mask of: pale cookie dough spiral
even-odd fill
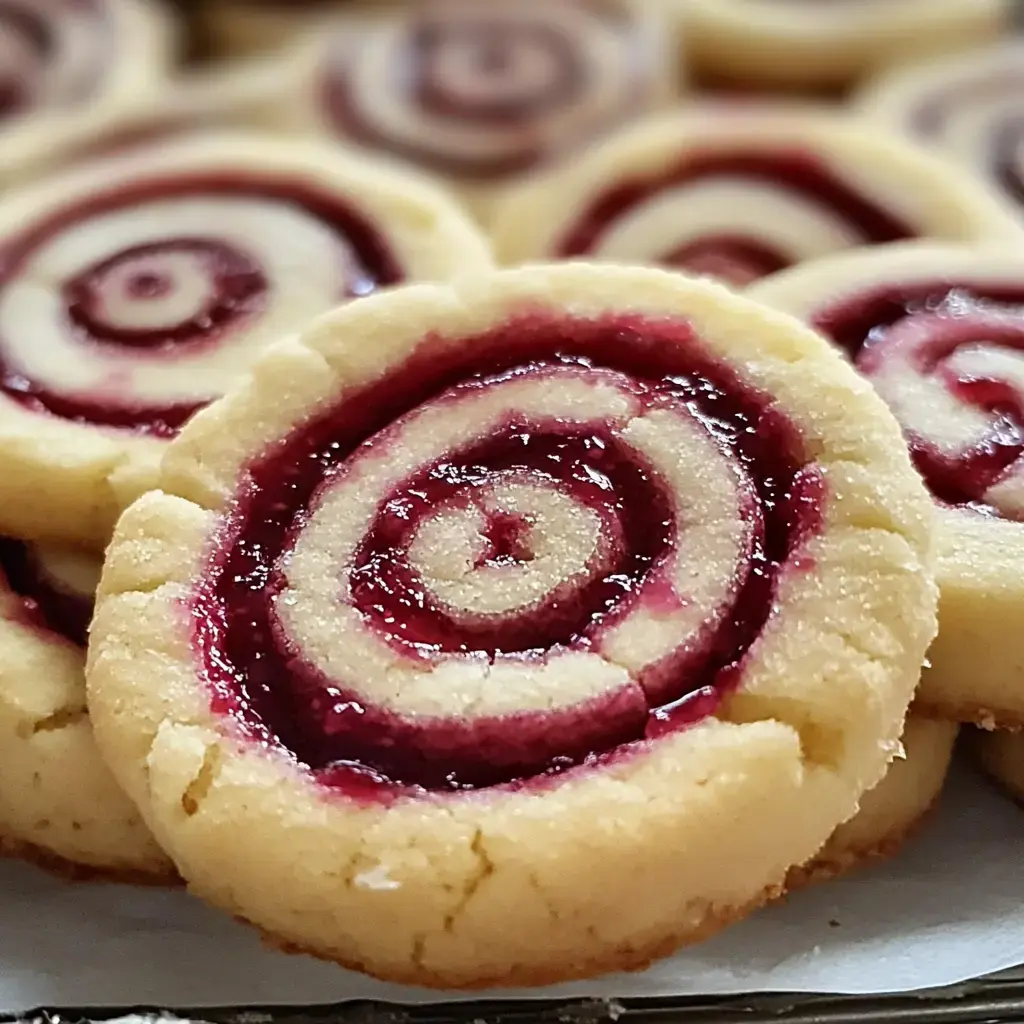
[[[1024,639],[1019,624],[1024,605],[1024,582],[1018,569],[1024,557],[1024,252],[931,246],[920,243],[853,252],[796,268],[751,288],[752,297],[802,317],[845,351],[894,411],[903,428],[915,462],[938,502],[940,629],[921,681],[916,703],[922,711],[954,720],[1012,727],[1024,725]]]
[[[666,0],[677,12],[684,25],[690,59],[698,76],[731,84],[810,88],[846,86],[874,69],[932,54],[951,52],[998,36],[1009,23],[1014,0]]]
[[[30,548],[5,538],[0,541],[0,854],[22,857],[68,877],[163,883],[177,878],[172,865],[153,840],[134,806],[118,787],[96,749],[86,706],[84,669],[86,633],[101,562],[96,556],[71,550]]]
[[[869,84],[856,99],[856,108],[867,118],[919,139],[973,171],[1012,202],[1019,215],[1024,220],[1024,42],[1012,41],[970,52],[956,57],[895,70]]]
[[[657,6],[633,0],[523,0],[512,5],[495,0],[428,0],[368,25],[338,23],[335,32],[321,31],[295,52],[290,86],[282,97],[282,117],[295,128],[328,134],[409,161],[434,173],[456,188],[483,216],[506,183],[575,153],[598,137],[670,100],[677,75],[671,33]]]
[[[108,553],[90,650],[89,699],[105,755],[196,892],[285,944],[383,977],[440,987],[539,984],[643,965],[730,922],[780,891],[788,868],[811,857],[887,768],[935,625],[930,559],[931,505],[886,407],[827,344],[797,323],[708,283],[654,270],[578,264],[486,273],[446,286],[410,286],[353,303],[265,354],[245,383],[195,418],[167,451],[160,486],[125,512]]]
[[[850,120],[811,111],[721,103],[652,118],[607,140],[568,166],[511,192],[496,211],[491,231],[499,261],[510,264],[554,257],[654,264],[717,277],[733,285],[744,285],[775,270],[844,248],[920,236],[959,241],[1024,237],[1024,232],[998,201],[969,177],[913,145]]]
[[[110,111],[135,100],[142,93],[153,93],[164,80],[174,58],[176,37],[160,5],[142,0],[0,0],[0,139],[3,147],[20,144],[22,137],[36,133],[55,134],[82,112]]]
[[[195,411],[230,387],[263,349],[338,303],[408,280],[440,280],[490,263],[487,245],[464,213],[431,184],[314,141],[292,140],[286,147],[271,136],[219,134],[160,146],[158,161],[148,150],[115,157],[10,194],[0,205],[0,528],[19,537],[94,545],[105,543],[119,510],[151,485],[165,443]]]

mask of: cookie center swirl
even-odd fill
[[[224,329],[258,309],[268,287],[261,267],[253,258],[213,239],[179,239],[138,246],[117,254],[82,272],[64,285],[64,298],[71,321],[93,341],[146,347],[171,345],[203,339]]]
[[[302,183],[238,172],[132,183],[52,213],[0,249],[0,388],[7,399],[39,412],[97,425],[169,436],[197,409],[227,389],[259,350],[342,300],[400,280],[402,275],[382,234],[347,202]]]
[[[324,68],[322,98],[326,114],[343,134],[394,152],[445,173],[486,180],[520,172],[575,147],[641,110],[656,87],[654,66],[660,41],[652,38],[646,25],[613,0],[529,0],[516,4],[481,4],[474,0],[432,0],[392,20],[356,47],[341,39]]]
[[[936,281],[879,287],[817,312],[812,323],[848,351],[901,421],[917,466],[937,498],[944,503],[971,506],[988,513],[1024,522],[1024,288],[988,286],[981,283]]]
[[[449,117],[461,117],[486,123],[519,121],[542,112],[547,105],[566,101],[585,75],[569,41],[550,25],[489,23],[481,20],[475,24],[435,22],[422,24],[414,31],[412,47],[417,59],[412,71],[412,81],[418,92],[418,101],[427,113]]]
[[[364,795],[408,786],[446,790],[521,782],[609,759],[713,713],[723,692],[741,682],[744,658],[771,615],[777,577],[818,522],[822,483],[816,468],[805,464],[796,430],[759,394],[705,352],[686,323],[622,317],[588,320],[527,314],[472,339],[425,338],[403,365],[355,392],[253,464],[192,604],[197,654],[217,708],[257,740],[286,747],[324,783]]]
[[[0,121],[28,113],[37,108],[69,106],[87,101],[98,86],[113,45],[110,25],[100,6],[92,0],[0,0]]]
[[[843,179],[812,153],[779,151],[768,153],[723,152],[691,155],[659,174],[625,181],[600,195],[575,219],[556,248],[560,257],[593,256],[640,262],[650,262],[715,276],[738,286],[802,260],[856,245],[893,241],[914,236],[917,232]]]

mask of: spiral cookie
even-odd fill
[[[847,85],[872,69],[934,53],[951,52],[998,35],[1011,19],[1012,0],[746,0],[669,0],[684,20],[690,60],[698,76],[717,81],[780,87],[833,87]]]
[[[1017,731],[997,731],[995,732],[980,732],[974,738],[974,751],[983,770],[1012,797],[1024,805],[1024,733]]]
[[[793,889],[809,883],[829,880],[877,860],[893,856],[920,825],[938,801],[947,775],[958,731],[956,723],[933,720],[912,714],[907,720],[902,739],[903,755],[892,762],[882,781],[862,797],[857,814],[850,820],[839,826],[819,853],[805,865],[791,870],[787,878],[787,888]]]
[[[1024,213],[1024,117],[1020,116],[1024,98],[1024,43],[1014,42],[979,49],[955,59],[937,61],[888,73],[866,87],[857,99],[858,107],[864,114],[921,139],[970,168],[1010,199]]]
[[[84,646],[100,564],[97,558],[59,549],[35,549],[4,539],[0,544],[0,748],[0,853],[22,856],[68,875],[139,881],[168,881],[174,877],[173,868],[144,827],[136,810],[115,783],[96,749],[85,703]]]
[[[1024,725],[1024,696],[1019,683],[1024,666],[1024,643],[1018,623],[1024,606],[1024,584],[1016,567],[1024,561],[1024,424],[1021,392],[1024,382],[1024,251],[982,251],[917,243],[845,254],[788,271],[754,286],[752,296],[804,318],[844,350],[892,408],[903,427],[914,461],[939,504],[940,629],[916,698],[922,710],[952,719],[1004,726]]]
[[[105,543],[119,509],[152,484],[163,445],[198,408],[232,385],[259,351],[337,303],[407,279],[438,279],[489,263],[488,248],[466,216],[438,191],[412,177],[312,141],[292,141],[285,147],[272,137],[220,134],[199,140],[161,145],[159,161],[144,152],[99,162],[0,201],[0,527],[18,537],[93,545]]]
[[[671,35],[658,5],[636,0],[522,0],[514,5],[496,0],[425,0],[359,31],[341,24],[335,32],[320,31],[295,53],[292,79],[297,96],[285,96],[283,109],[289,122],[309,131],[326,132],[423,166],[456,186],[484,214],[498,189],[512,179],[576,151],[596,137],[670,99],[676,73]]]
[[[999,237],[1024,238],[1020,228],[992,197],[943,163],[911,146],[846,121],[805,112],[757,109],[715,104],[698,111],[652,119],[607,141],[563,170],[517,190],[504,201],[494,217],[493,232],[498,258],[507,263],[554,257],[591,257],[622,262],[650,263],[711,275],[736,285],[833,250],[918,236],[965,240]]]
[[[648,269],[569,265],[489,273],[450,286],[412,286],[351,304],[266,354],[243,385],[195,418],[167,451],[160,486],[125,512],[109,552],[90,647],[90,701],[106,756],[196,891],[284,943],[383,977],[436,986],[534,984],[642,965],[729,922],[778,892],[788,867],[812,856],[891,757],[934,623],[929,561],[930,501],[912,470],[897,426],[874,393],[813,333],[716,285]]]
[[[38,130],[52,133],[56,129],[52,116],[67,116],[77,108],[112,109],[154,89],[161,82],[173,59],[174,36],[158,4],[140,0],[0,0],[0,133],[5,147],[12,132],[33,131],[33,120],[44,116]]]

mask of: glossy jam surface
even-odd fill
[[[556,248],[562,258],[584,256],[598,251],[604,237],[620,218],[662,193],[685,186],[733,178],[749,182],[751,187],[781,188],[823,209],[828,216],[853,228],[868,243],[881,243],[913,237],[916,231],[846,183],[812,152],[780,151],[769,153],[737,152],[694,154],[661,174],[625,181],[600,195],[578,216]],[[670,266],[691,266],[686,261],[687,248],[693,251],[690,262],[700,259],[704,247],[723,246],[721,259],[738,258],[747,281],[762,265],[768,273],[795,261],[795,257],[766,245],[759,237],[722,236],[717,233],[710,238],[693,240],[680,252],[669,252],[663,258]]]
[[[895,338],[908,337],[914,344],[903,383],[911,395],[920,389],[922,381],[930,381],[945,390],[962,408],[988,418],[988,429],[976,440],[955,451],[933,438],[928,418],[910,402],[897,412],[916,464],[935,496],[945,504],[972,507],[992,515],[1006,514],[988,504],[984,496],[1024,454],[1024,394],[1018,374],[1024,374],[1024,286],[1000,286],[966,280],[935,280],[903,284],[881,285],[816,312],[811,323],[847,352],[869,379],[876,378],[893,358]]]
[[[258,318],[271,293],[280,288],[253,253],[245,251],[236,242],[216,237],[217,223],[210,223],[210,237],[166,235],[141,244],[105,251],[96,263],[55,284],[72,341],[88,353],[129,348],[136,358],[169,364],[201,347],[215,346]],[[353,253],[349,266],[339,261],[337,299],[366,294],[379,286],[397,283],[404,277],[383,235],[365,216],[340,196],[329,194],[299,179],[239,171],[195,174],[131,182],[66,207],[0,246],[0,300],[46,247],[71,232],[89,230],[103,243],[102,220],[162,201],[237,199],[260,200],[296,209],[327,227],[338,238],[339,250]],[[20,329],[17,320],[0,324],[0,388],[10,399],[34,411],[79,422],[165,437],[172,436],[200,405],[195,402],[151,404],[134,403],[115,382],[96,393],[58,390],[27,372],[12,355],[11,333]],[[178,286],[188,296],[184,316],[166,304]]]
[[[708,356],[686,322],[625,317],[587,320],[529,312],[452,348],[426,339],[408,361],[271,448],[249,470],[191,603],[196,654],[217,711],[232,716],[251,738],[288,749],[324,783],[354,797],[381,799],[408,788],[447,791],[548,779],[574,766],[600,763],[636,743],[691,724],[714,711],[722,692],[740,683],[743,659],[770,617],[779,570],[819,523],[823,484],[815,467],[806,465],[795,428],[729,367]],[[670,673],[655,707],[619,691],[568,710],[462,722],[450,720],[396,721],[393,713],[359,700],[344,679],[324,681],[282,632],[273,605],[285,582],[281,564],[309,520],[324,481],[337,478],[367,446],[389,445],[389,427],[414,410],[554,368],[597,374],[609,369],[628,377],[642,408],[685,404],[749,480],[754,495],[751,569],[737,586],[728,613]],[[367,626],[410,656],[472,658],[529,666],[558,652],[588,651],[601,629],[629,612],[652,569],[675,551],[674,498],[666,481],[605,429],[511,416],[507,422],[427,465],[384,493],[352,565],[338,565]],[[568,594],[502,625],[454,618],[425,598],[410,567],[410,542],[424,516],[445,503],[475,500],[478,490],[511,472],[529,473],[614,525],[606,551]],[[532,523],[501,511],[484,519],[477,562],[522,563],[533,558]],[[683,599],[663,582],[647,597],[655,607],[674,608]]]
[[[59,585],[45,570],[28,545],[6,538],[0,538],[0,571],[6,579],[8,587],[21,599],[24,621],[35,628],[56,634],[83,648],[86,644],[93,607],[93,601],[70,589]]]

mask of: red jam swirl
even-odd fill
[[[819,310],[811,320],[813,326],[847,352],[870,380],[880,374],[894,357],[894,340],[913,334],[908,386],[926,378],[939,383],[952,397],[988,416],[989,425],[983,437],[953,453],[938,445],[915,420],[911,409],[899,415],[915,463],[935,497],[944,504],[971,507],[991,515],[1008,515],[984,501],[984,496],[1024,454],[1024,395],[1017,384],[993,367],[988,371],[976,364],[968,367],[955,361],[970,349],[1000,350],[1024,353],[1024,287],[999,286],[977,281],[949,279],[880,285]]]
[[[139,359],[173,361],[198,347],[220,344],[258,318],[271,291],[282,284],[271,280],[253,253],[243,252],[236,244],[216,237],[217,224],[210,224],[210,237],[179,237],[172,233],[145,244],[103,253],[102,258],[72,278],[57,283],[72,339],[86,348],[130,348]],[[302,180],[240,171],[193,174],[129,183],[68,206],[0,247],[0,298],[50,240],[89,221],[165,200],[248,198],[293,206],[329,228],[354,258],[344,269],[339,268],[338,301],[402,281],[403,274],[384,236],[370,220],[347,201]],[[13,357],[4,333],[19,329],[16,324],[0,325],[0,389],[8,398],[33,411],[83,423],[163,437],[173,436],[202,403],[138,404],[112,387],[100,394],[60,392],[26,374]],[[128,299],[136,305],[151,302],[157,311],[182,271],[182,260],[187,262],[188,274],[201,276],[205,297],[200,306],[157,327],[125,325],[116,321],[116,307]]]
[[[823,481],[816,467],[807,464],[796,428],[730,368],[706,353],[686,321],[625,316],[583,319],[529,312],[454,347],[424,342],[408,361],[284,438],[249,466],[189,605],[198,667],[217,712],[232,717],[244,735],[288,751],[323,784],[359,799],[387,799],[399,792],[459,790],[546,781],[575,766],[598,764],[713,713],[723,693],[741,682],[743,660],[771,616],[779,574],[807,537],[819,528]],[[636,687],[566,709],[475,720],[408,720],[359,698],[345,679],[327,679],[303,657],[300,640],[285,635],[274,604],[285,585],[283,563],[312,516],[326,481],[335,481],[366,448],[392,443],[391,428],[407,414],[516,377],[555,372],[561,368],[596,377],[611,371],[627,376],[642,408],[683,403],[750,487],[752,529],[747,567],[722,619],[685,658],[665,664],[650,704]],[[674,497],[667,482],[605,428],[524,418],[510,412],[506,423],[422,468],[384,493],[351,565],[341,565],[365,624],[399,650],[530,664],[555,652],[588,651],[607,624],[628,615],[649,574],[675,550]],[[526,472],[596,512],[610,541],[604,562],[555,601],[496,629],[488,621],[455,620],[425,597],[409,564],[409,544],[420,520],[443,503],[466,499],[510,470]],[[529,561],[532,551],[529,524],[501,514],[482,530],[482,559]],[[671,608],[683,599],[662,582],[654,598]]]
[[[8,538],[0,538],[0,570],[9,589],[20,598],[21,606],[19,618],[36,629],[56,634],[82,648],[86,645],[89,625],[93,614],[93,600],[68,588],[64,588],[45,570],[28,545]]]
[[[811,152],[778,152],[766,153],[710,153],[687,156],[680,163],[659,174],[623,181],[596,198],[576,219],[556,247],[557,255],[564,258],[585,256],[598,251],[604,237],[622,216],[666,191],[718,178],[747,179],[753,187],[781,188],[822,209],[831,217],[848,225],[862,237],[865,244],[876,244],[913,237],[917,232],[839,178],[821,159]],[[711,234],[662,257],[666,265],[700,271],[714,258],[717,265],[740,268],[737,283],[745,283],[762,268],[764,273],[782,269],[796,260],[793,255],[767,245],[757,236],[746,238],[730,234]]]

